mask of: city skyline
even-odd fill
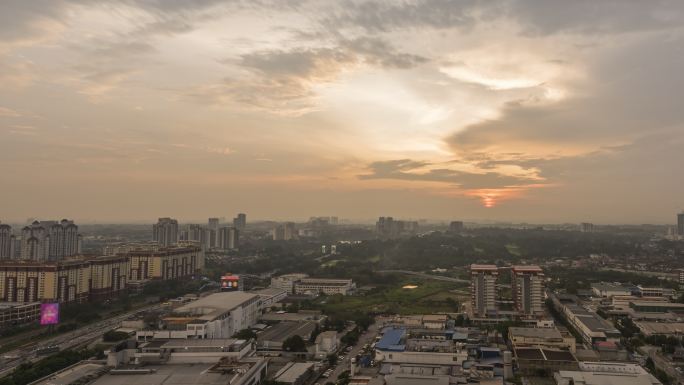
[[[292,219],[321,214],[368,220],[381,217],[552,223],[676,224],[674,216],[684,208],[684,180],[677,178],[684,163],[684,112],[679,108],[684,82],[679,72],[684,65],[684,4],[680,2],[527,2],[514,0],[490,2],[411,1],[407,2],[348,1],[325,4],[306,0],[247,2],[53,1],[3,2],[0,14],[0,172],[3,176],[2,223],[23,223],[27,217],[73,218],[80,223],[152,222],[167,215],[182,221],[245,211],[252,218]]]

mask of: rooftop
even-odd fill
[[[472,264],[470,267],[471,271],[497,271],[498,267],[496,265],[476,264]]]
[[[526,337],[531,338],[558,339],[562,339],[561,333],[555,328],[537,328],[515,327],[509,327],[509,335],[514,336]]]
[[[186,313],[196,315],[200,315],[197,319],[206,320],[212,320],[224,313],[232,310],[247,302],[258,298],[257,294],[248,293],[237,291],[231,292],[224,292],[212,294],[182,306],[174,310],[174,314],[182,314]]]
[[[274,380],[277,382],[290,383],[295,383],[300,377],[304,376],[307,372],[311,370],[314,364],[310,362],[292,362],[288,363],[276,373]]]
[[[311,334],[317,325],[311,321],[305,321],[303,322],[282,322],[275,325],[269,329],[266,329],[263,333],[259,334],[257,340],[261,343],[266,341],[273,342],[282,343],[288,338],[294,335],[299,335],[301,336]]]
[[[399,328],[386,328],[382,337],[376,344],[376,349],[385,350],[403,351],[405,349],[405,345],[401,344],[402,339],[404,339],[406,335],[406,330]]]

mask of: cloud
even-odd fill
[[[3,107],[0,106],[0,117],[11,117],[9,118],[19,117],[23,115],[18,112],[9,108]]]
[[[243,78],[228,78],[220,83],[197,87],[187,94],[189,98],[217,105],[235,104],[286,116],[297,116],[317,110],[317,95],[314,89],[317,86],[332,83],[343,73],[363,65],[387,69],[408,69],[429,61],[421,56],[398,52],[394,47],[385,41],[375,38],[360,38],[340,41],[338,45],[330,47],[264,50],[248,53],[241,56],[237,64],[243,69],[247,70],[250,76]],[[229,60],[225,60],[225,64],[234,64]]]
[[[389,179],[411,181],[433,182],[444,183],[466,190],[481,189],[496,189],[516,187],[522,187],[533,184],[538,185],[541,180],[533,175],[508,175],[496,172],[471,172],[447,168],[447,164],[433,164],[428,162],[405,159],[400,160],[382,161],[374,162],[369,165],[370,173],[359,175],[360,179],[366,180],[377,179]]]

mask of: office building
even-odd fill
[[[683,211],[677,215],[677,235],[680,237],[684,237],[684,211]]]
[[[153,240],[160,244],[159,245],[163,247],[167,247],[172,246],[176,244],[179,238],[179,234],[178,221],[174,219],[166,217],[167,218],[159,218],[157,223],[153,225]]]
[[[223,227],[218,229],[217,244],[217,248],[224,250],[233,250],[238,248],[239,240],[239,230],[234,227]]]
[[[449,231],[455,233],[462,232],[464,228],[464,223],[461,221],[451,221],[449,227]]]
[[[473,264],[470,268],[471,274],[471,303],[473,316],[484,317],[496,312],[496,283],[498,276],[498,268],[494,265]]]
[[[336,279],[314,278],[302,278],[294,283],[294,293],[299,294],[316,295],[322,293],[326,295],[333,295],[337,294],[348,295],[352,293],[356,287],[352,280],[353,279]]]
[[[65,219],[61,221],[34,221],[31,225],[27,226],[22,229],[21,251],[21,259],[38,261],[57,260],[76,255],[80,253],[81,242],[81,238],[78,232],[78,228],[73,221]]]
[[[594,225],[591,223],[581,223],[580,226],[580,231],[582,232],[589,233],[594,232]]]
[[[4,224],[0,224],[0,259],[10,259],[14,258],[15,254],[15,237],[13,234],[11,226]]]
[[[530,317],[541,316],[544,312],[544,275],[542,269],[538,266],[528,265],[522,266],[513,266],[511,270],[512,276],[511,278],[512,292],[515,310],[522,316]]]
[[[236,229],[240,230],[244,230],[246,226],[246,214],[242,213],[239,213],[233,220],[233,224]]]

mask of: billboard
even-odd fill
[[[59,323],[59,303],[41,303],[40,321],[40,325],[53,325]]]
[[[240,290],[240,280],[239,276],[235,275],[225,275],[221,277],[220,287],[221,291],[235,291]]]

